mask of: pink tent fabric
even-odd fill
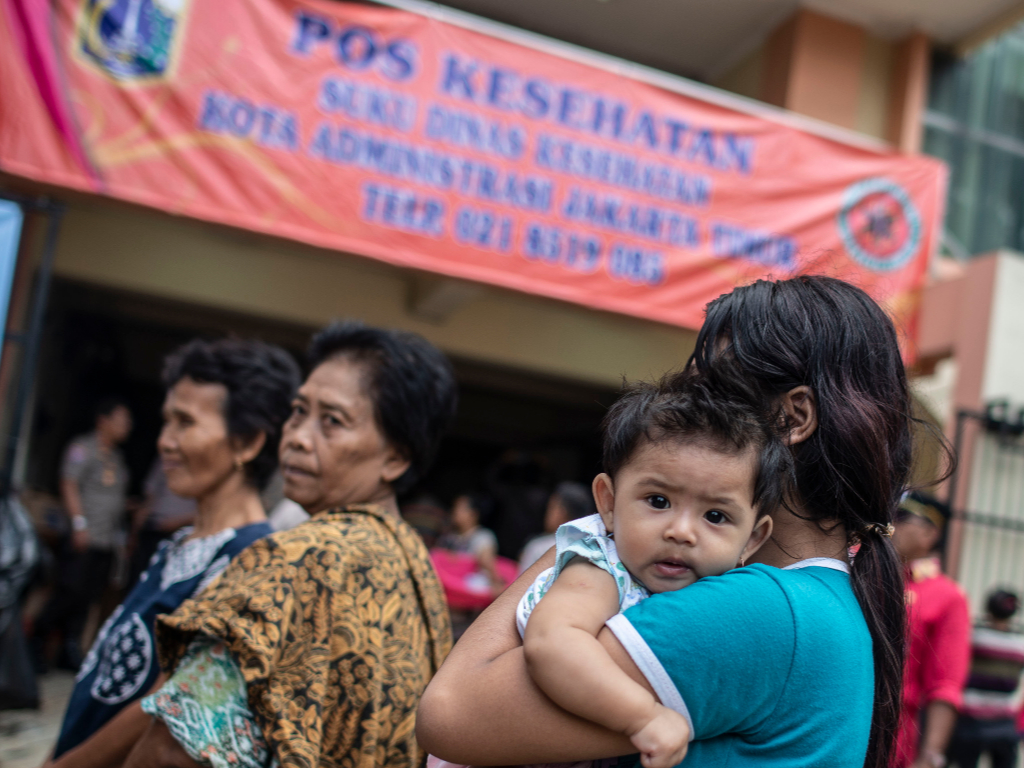
[[[432,560],[437,571],[449,605],[452,610],[472,611],[485,609],[493,600],[495,595],[487,578],[476,570],[476,561],[472,555],[436,548],[431,550]],[[517,576],[517,566],[515,562],[506,558],[498,557],[496,563],[497,574],[504,582],[507,587]]]

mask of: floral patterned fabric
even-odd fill
[[[173,736],[195,762],[215,768],[268,768],[273,762],[267,743],[248,706],[245,680],[222,642],[203,636],[193,640],[174,673],[158,692],[140,700],[143,711],[162,720]]]
[[[630,574],[618,556],[615,542],[608,534],[602,519],[598,513],[560,525],[556,532],[556,561],[554,566],[540,573],[517,605],[516,620],[520,636],[524,636],[529,617],[540,600],[550,589],[566,565],[575,557],[581,557],[609,573],[614,579],[618,590],[620,611],[624,611],[650,596],[650,592]]]
[[[274,756],[284,768],[420,768],[425,758],[414,737],[415,711],[422,692],[451,647],[451,631],[443,594],[423,542],[409,526],[380,506],[366,505],[322,513],[293,529],[269,536],[242,552],[202,596],[185,602],[174,614],[157,619],[158,653],[164,670],[174,671],[197,634],[222,640],[245,680],[248,705]]]

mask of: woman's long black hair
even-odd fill
[[[711,301],[691,362],[710,382],[759,405],[766,419],[787,429],[779,397],[797,386],[806,385],[813,391],[819,425],[808,439],[792,447],[785,498],[798,503],[805,517],[815,521],[824,529],[840,525],[861,545],[852,565],[851,582],[872,637],[875,677],[875,694],[866,768],[887,768],[898,728],[905,647],[904,585],[900,560],[884,528],[893,521],[912,466],[911,399],[894,325],[878,305],[862,290],[835,278],[804,276],[782,281],[759,281]]]

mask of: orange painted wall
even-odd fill
[[[863,28],[802,8],[775,32],[768,42],[766,62],[762,77],[763,100],[806,115],[848,128],[855,128],[864,62],[866,34]]]
[[[787,109],[837,125],[867,132],[889,141],[902,152],[916,153],[921,150],[922,118],[927,96],[931,44],[926,35],[915,33],[900,41],[890,42],[870,37],[862,27],[802,8],[776,29],[758,52],[757,65],[760,70],[760,86],[757,92],[744,94]]]

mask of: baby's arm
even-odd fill
[[[634,681],[614,663],[596,638],[606,621],[619,611],[618,591],[613,576],[584,560],[575,557],[561,573],[530,616],[524,638],[524,651],[529,672],[536,684],[559,706],[584,718],[630,736],[645,768],[670,768],[683,760],[688,746],[689,728],[684,717],[660,704],[651,693]]]

